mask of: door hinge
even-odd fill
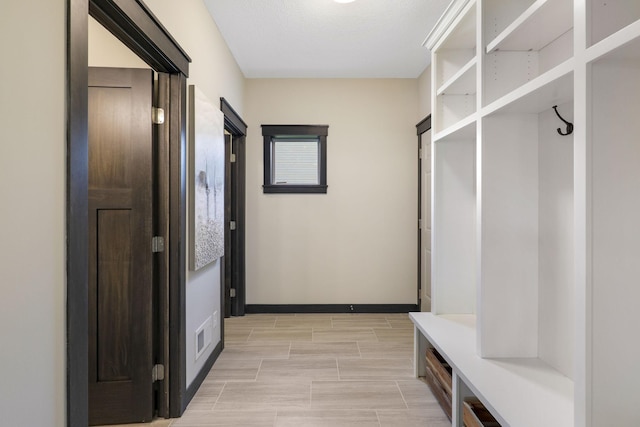
[[[164,110],[161,108],[152,107],[152,122],[155,124],[164,124],[165,118]]]
[[[234,288],[230,288],[230,296],[231,298],[236,297],[236,289]]]
[[[152,251],[153,253],[164,252],[165,246],[165,242],[163,237],[159,236],[154,236],[152,239]]]
[[[423,155],[423,151],[421,147],[419,150],[419,159],[422,159]]]
[[[230,161],[231,163],[235,163],[236,161],[236,154],[232,153],[230,155]]]
[[[422,219],[420,219],[419,218],[418,223],[419,230],[422,230]]]
[[[236,221],[230,221],[230,229],[231,231],[236,230],[237,226]]]
[[[165,365],[159,364],[155,364],[152,370],[152,382],[160,381],[164,380],[165,375],[164,366]]]

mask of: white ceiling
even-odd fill
[[[352,3],[340,4],[330,0],[204,0],[217,25],[245,76],[251,78],[417,78],[430,62],[430,55],[422,43],[451,0],[357,0]]]

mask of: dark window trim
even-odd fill
[[[263,193],[280,194],[326,194],[328,186],[327,181],[327,145],[328,125],[262,125],[263,145],[263,158],[264,170]],[[271,183],[272,172],[271,167],[271,146],[273,139],[280,136],[314,136],[318,137],[319,145],[319,184],[315,185],[276,185]]]

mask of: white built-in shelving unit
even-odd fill
[[[458,424],[459,399],[466,393],[475,394],[504,426],[588,426],[639,425],[640,343],[634,331],[640,323],[640,30],[640,0],[454,0],[424,43],[432,51],[432,313],[412,313],[417,333],[417,369],[420,374],[423,346],[434,346],[453,368],[459,394],[454,396],[454,425]],[[552,107],[574,125],[574,132],[566,136],[566,127]]]

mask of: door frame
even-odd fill
[[[169,129],[169,170],[165,172],[169,191],[166,202],[167,210],[160,213],[168,219],[167,251],[168,297],[169,309],[161,320],[169,325],[168,340],[176,345],[169,346],[169,360],[165,368],[168,379],[166,416],[176,417],[182,414],[187,405],[185,347],[186,324],[185,320],[186,200],[186,81],[191,60],[141,0],[67,0],[66,33],[67,143],[66,176],[66,230],[67,234],[66,255],[66,281],[67,299],[66,322],[66,372],[67,376],[66,399],[67,427],[86,427],[88,420],[88,152],[88,15],[92,16],[156,71],[169,74],[170,108],[165,116]]]
[[[245,269],[245,245],[246,177],[246,139],[247,125],[224,97],[220,97],[220,109],[224,115],[224,129],[232,135],[232,147],[234,147],[235,161],[231,162],[230,156],[225,156],[225,168],[228,172],[230,179],[229,211],[236,213],[233,218],[225,218],[225,236],[229,236],[225,241],[225,278],[222,282],[223,295],[221,299],[225,305],[223,309],[225,316],[244,316],[246,302]],[[236,230],[230,230],[230,222],[235,220]],[[231,288],[235,289],[235,297],[232,298],[229,292]]]
[[[422,231],[423,225],[422,221],[423,217],[423,196],[422,173],[423,152],[422,151],[422,135],[431,129],[431,114],[430,114],[416,125],[418,140],[418,195],[417,218],[417,228],[418,232],[417,241],[418,258],[417,273],[417,302],[418,310],[421,310],[422,304],[422,278],[424,274],[422,270]]]

